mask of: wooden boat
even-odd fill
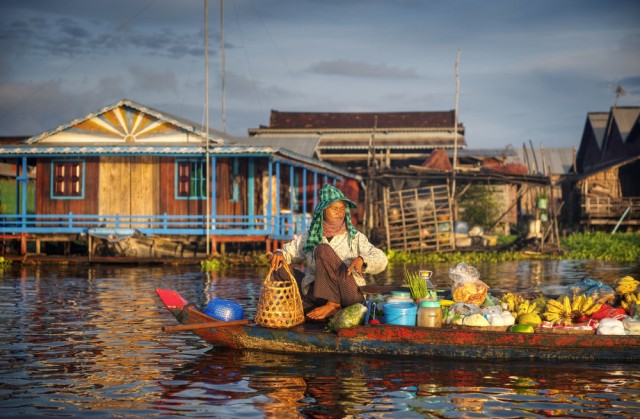
[[[334,332],[326,331],[323,324],[310,322],[288,329],[274,329],[266,328],[244,321],[221,322],[206,315],[174,290],[156,289],[157,295],[182,326],[166,326],[165,331],[191,330],[214,346],[284,353],[327,353],[432,357],[457,359],[504,360],[589,361],[640,362],[640,335],[610,336],[591,334],[520,333],[502,331],[489,331],[478,328],[461,329],[450,327],[436,328],[390,325],[374,325],[358,326]]]

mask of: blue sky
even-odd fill
[[[343,112],[439,111],[455,109],[456,84],[455,63],[459,48],[459,120],[465,125],[468,148],[480,148],[542,144],[545,148],[578,146],[588,112],[608,111],[615,101],[615,87],[621,85],[628,93],[617,101],[619,106],[640,106],[640,2],[633,0],[538,0],[435,1],[419,0],[228,0],[224,1],[225,121],[222,113],[220,0],[209,0],[209,94],[211,127],[244,137],[249,129],[269,124],[270,111]],[[0,5],[0,136],[37,135],[125,98],[200,123],[205,119],[204,0],[1,0]]]

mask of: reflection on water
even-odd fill
[[[228,298],[242,303],[248,316],[253,316],[264,273],[247,268],[211,275],[203,274],[194,267],[130,267],[104,266],[34,267],[16,268],[0,278],[0,406],[4,417],[64,417],[111,416],[143,417],[164,415],[214,417],[379,417],[471,417],[530,417],[565,416],[576,417],[640,417],[640,373],[635,365],[586,364],[582,365],[462,362],[424,359],[270,354],[251,351],[214,350],[191,333],[161,333],[161,325],[175,322],[154,295],[155,287],[174,288],[190,300],[204,306],[210,297]],[[537,262],[478,265],[482,278],[493,288],[523,290],[568,284],[588,277],[611,284],[621,273],[639,276],[640,267],[570,261]],[[430,267],[440,287],[451,285],[446,280],[449,266]],[[402,283],[401,267],[375,279],[380,283]]]

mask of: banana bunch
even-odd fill
[[[539,314],[543,313],[545,311],[547,303],[547,298],[543,297],[545,296],[540,295],[532,301],[536,303],[535,310],[535,312]]]
[[[524,303],[525,299],[520,295],[509,292],[503,295],[500,300],[500,304],[503,309],[511,312],[514,317],[517,317],[518,307]]]
[[[537,302],[530,302],[529,300],[523,299],[516,307],[516,314],[514,317],[518,318],[521,314],[537,313],[536,309],[537,307]]]
[[[634,305],[635,303],[636,307],[640,305],[640,292],[633,294],[635,293],[629,292],[631,293],[626,293],[622,296],[621,301],[620,303],[622,308],[626,310],[628,312],[630,312],[633,305]]]
[[[580,317],[587,317],[599,310],[602,305],[601,303],[594,302],[592,298],[582,294],[575,296],[571,299],[566,295],[557,300],[553,299],[547,300],[546,310],[542,315],[546,320],[551,322],[555,325],[563,325],[567,326],[573,324],[576,320],[585,320]]]
[[[632,276],[625,276],[617,279],[614,283],[614,288],[617,294],[621,296],[630,293],[635,293],[638,288],[640,281],[635,280]]]

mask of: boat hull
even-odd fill
[[[427,328],[411,326],[381,325],[359,326],[341,330],[337,333],[324,330],[324,325],[316,323],[306,323],[289,329],[269,329],[254,324],[195,329],[195,333],[214,346],[288,353],[326,353],[407,356],[437,358],[489,360],[597,361],[640,362],[640,336],[609,336],[576,334],[520,333],[444,328]],[[165,305],[181,324],[194,324],[212,322],[210,318],[191,305],[174,291],[157,289],[158,294]]]

